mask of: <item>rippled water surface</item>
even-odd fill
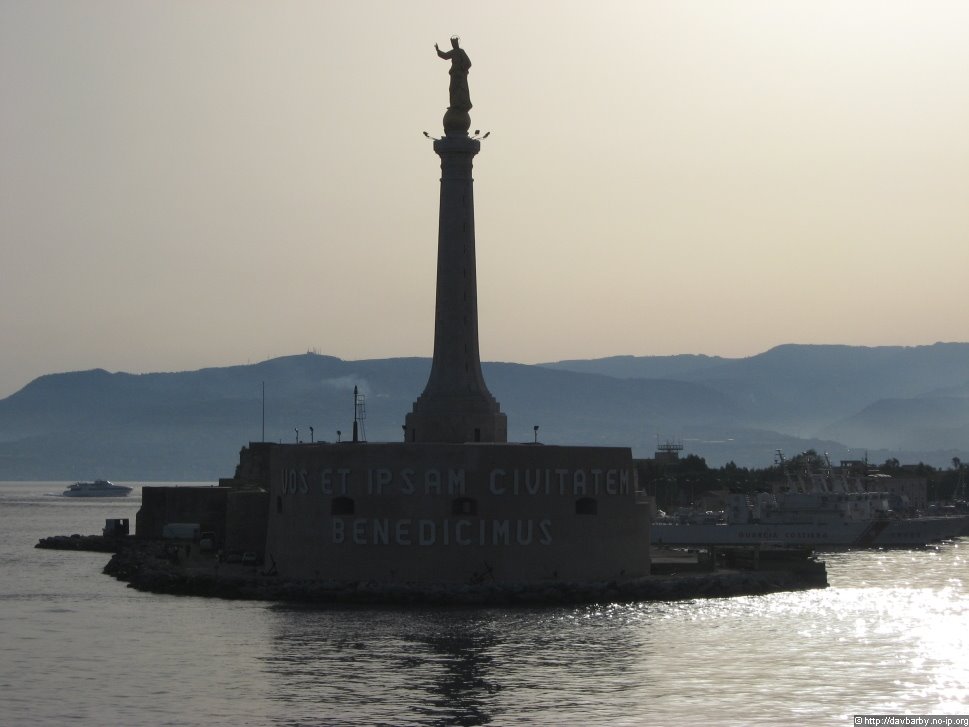
[[[924,550],[827,553],[830,589],[734,599],[547,609],[321,609],[141,594],[100,573],[107,555],[33,549],[37,540],[46,535],[100,532],[106,517],[134,517],[140,503],[139,489],[124,500],[72,500],[46,495],[64,490],[65,483],[0,483],[0,724],[251,725],[384,724],[404,725],[553,724],[611,725],[756,724],[847,725],[855,713],[964,713],[969,711],[969,540]]]

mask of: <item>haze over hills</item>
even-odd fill
[[[791,453],[811,448],[830,452],[832,459],[869,455],[876,462],[891,457],[946,467],[954,456],[969,460],[969,344],[955,343],[920,347],[780,346],[754,357],[735,359],[705,356],[615,357],[532,366],[508,363],[484,363],[485,380],[509,418],[509,441],[533,441],[535,424],[544,443],[631,446],[636,456],[651,456],[658,440],[676,439],[715,466],[731,460],[744,467],[770,464],[775,448]],[[401,441],[404,417],[427,381],[430,359],[406,358],[347,361],[314,353],[268,360],[257,364],[172,373],[130,374],[95,370],[42,376],[0,402],[0,479],[65,479],[107,477],[122,480],[211,480],[232,474],[240,446],[263,438],[263,388],[265,384],[265,438],[270,441],[323,440],[349,439],[353,415],[352,389],[357,385],[366,398],[365,434],[370,441]]]
[[[956,409],[969,402],[969,343],[938,343],[930,346],[904,347],[861,347],[837,345],[781,345],[755,356],[738,359],[696,356],[644,357],[620,357],[577,362],[566,361],[542,365],[559,369],[576,370],[628,377],[662,376],[699,384],[724,393],[737,405],[739,417],[749,424],[801,436],[813,436],[837,422],[846,420],[882,399],[911,399],[930,396],[939,404],[941,416],[946,406]],[[899,447],[872,431],[854,446],[877,447]],[[853,432],[844,425],[838,431],[840,436],[850,441],[863,432]],[[931,418],[931,405],[923,403],[918,409]]]

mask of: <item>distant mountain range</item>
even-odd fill
[[[969,461],[969,343],[941,343],[916,347],[875,347],[784,345],[742,360],[690,355],[643,357],[624,356],[533,365],[486,363],[483,368],[488,385],[509,417],[509,441],[532,441],[536,424],[540,441],[551,443],[632,446],[635,456],[651,456],[658,442],[673,439],[714,466],[733,460],[740,466],[765,466],[778,448],[791,454],[810,448],[830,452],[832,459],[869,457],[948,466],[953,456]],[[308,354],[271,359],[258,364],[173,373],[129,374],[95,370],[42,376],[0,402],[0,480],[106,478],[141,481],[211,480],[232,474],[240,446],[263,439],[287,442],[346,438],[352,429],[354,385],[366,396],[365,434],[370,441],[401,441],[403,419],[426,382],[431,360],[414,358],[345,361],[329,356]]]

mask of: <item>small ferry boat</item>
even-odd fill
[[[128,495],[133,488],[128,486],[115,484],[105,480],[96,480],[92,482],[77,482],[71,485],[63,492],[63,496],[72,497],[123,497]]]

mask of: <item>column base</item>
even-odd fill
[[[507,443],[507,416],[499,411],[489,412],[476,412],[472,411],[460,414],[445,414],[419,411],[420,400],[414,404],[415,411],[405,415],[405,442],[436,443],[463,443],[478,442]]]

